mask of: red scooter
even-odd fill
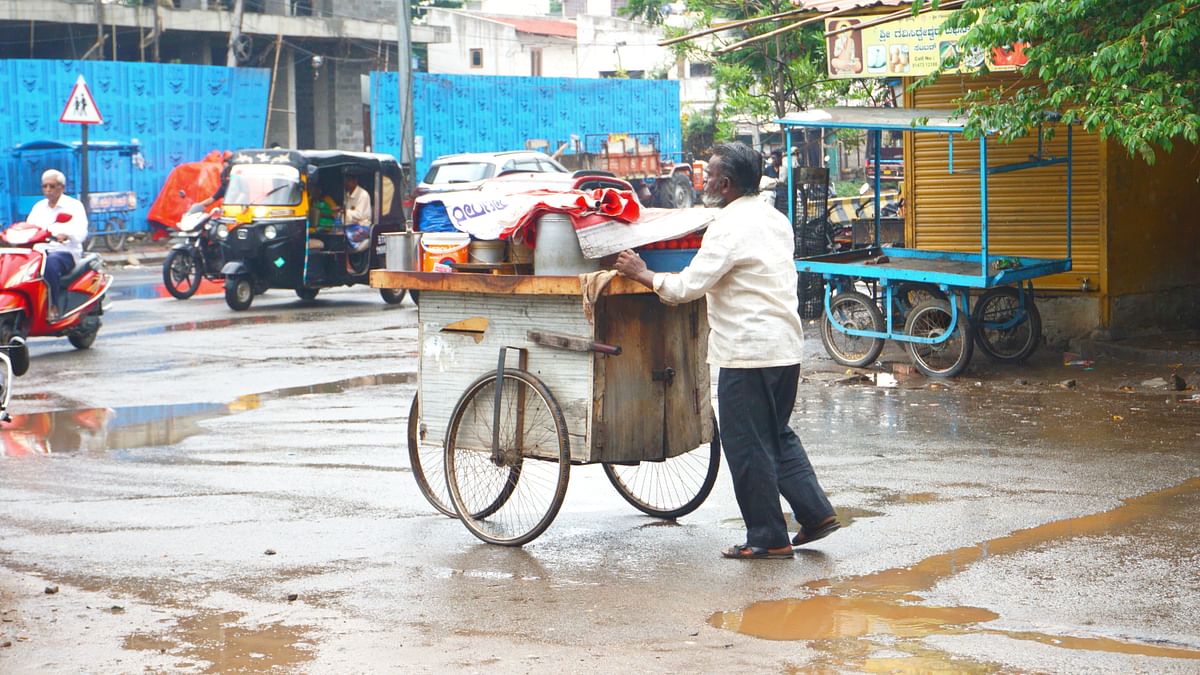
[[[86,254],[61,280],[64,310],[56,320],[49,320],[49,310],[51,294],[43,276],[47,254],[35,248],[35,244],[52,241],[48,229],[22,222],[14,224],[0,234],[0,317],[0,349],[7,353],[14,375],[23,375],[29,368],[29,352],[24,340],[28,337],[65,336],[76,349],[87,349],[92,345],[100,328],[104,297],[113,280],[99,254]],[[67,222],[71,215],[63,213],[58,216],[58,222]]]

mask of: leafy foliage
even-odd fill
[[[791,17],[735,28],[719,33],[713,38],[702,37],[676,45],[676,56],[695,62],[713,62],[718,97],[717,139],[731,138],[736,120],[743,119],[759,124],[771,122],[787,113],[831,103],[845,96],[879,97],[883,93],[875,81],[830,80],[826,75],[823,23],[817,22],[747,45],[727,54],[713,55],[712,49],[798,22],[803,17]],[[790,0],[686,0],[684,4],[689,22],[686,27],[668,26],[665,30],[668,37],[676,37],[726,22],[771,15],[796,8]],[[622,14],[656,24],[665,24],[669,16],[668,7],[673,4],[667,0],[630,0]]]
[[[973,27],[960,42],[964,52],[1025,41],[1031,44],[1025,51],[1029,61],[1022,71],[1025,76],[1012,87],[995,87],[968,93],[958,100],[959,112],[968,118],[970,131],[976,133],[985,128],[998,130],[1004,138],[1027,135],[1046,111],[1062,112],[1064,121],[1079,123],[1105,138],[1114,137],[1131,153],[1153,163],[1157,147],[1169,152],[1180,138],[1196,144],[1200,121],[1200,10],[1200,0],[1010,0],[1003,2],[969,0],[947,20],[948,27]],[[937,4],[936,0],[915,0],[914,10],[924,4]]]

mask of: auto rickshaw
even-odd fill
[[[383,234],[404,230],[400,165],[390,155],[333,151],[304,151],[281,149],[245,149],[233,154],[222,210],[216,232],[224,257],[225,300],[230,308],[239,311],[249,309],[254,296],[272,288],[293,290],[302,300],[313,301],[321,288],[369,283],[369,271],[384,267]],[[339,211],[346,202],[344,179],[352,174],[370,197],[373,211],[369,229],[343,225]],[[399,304],[406,294],[401,290],[381,289],[381,294],[386,303]]]

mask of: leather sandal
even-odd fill
[[[810,533],[802,527],[792,540],[792,547],[798,547],[803,546],[825,537],[840,528],[840,524],[837,521],[836,516],[830,516],[817,525]]]
[[[794,558],[794,554],[790,546],[770,548],[750,546],[746,544],[739,544],[722,550],[721,554],[723,558],[736,559],[790,559]]]

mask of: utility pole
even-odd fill
[[[408,169],[404,194],[411,194],[415,186],[415,166],[412,74],[411,23],[409,0],[398,0],[398,72],[400,105],[401,139],[401,164]]]
[[[235,68],[238,64],[238,60],[236,54],[236,45],[240,42],[244,3],[243,0],[235,0],[227,54],[227,66]]]

